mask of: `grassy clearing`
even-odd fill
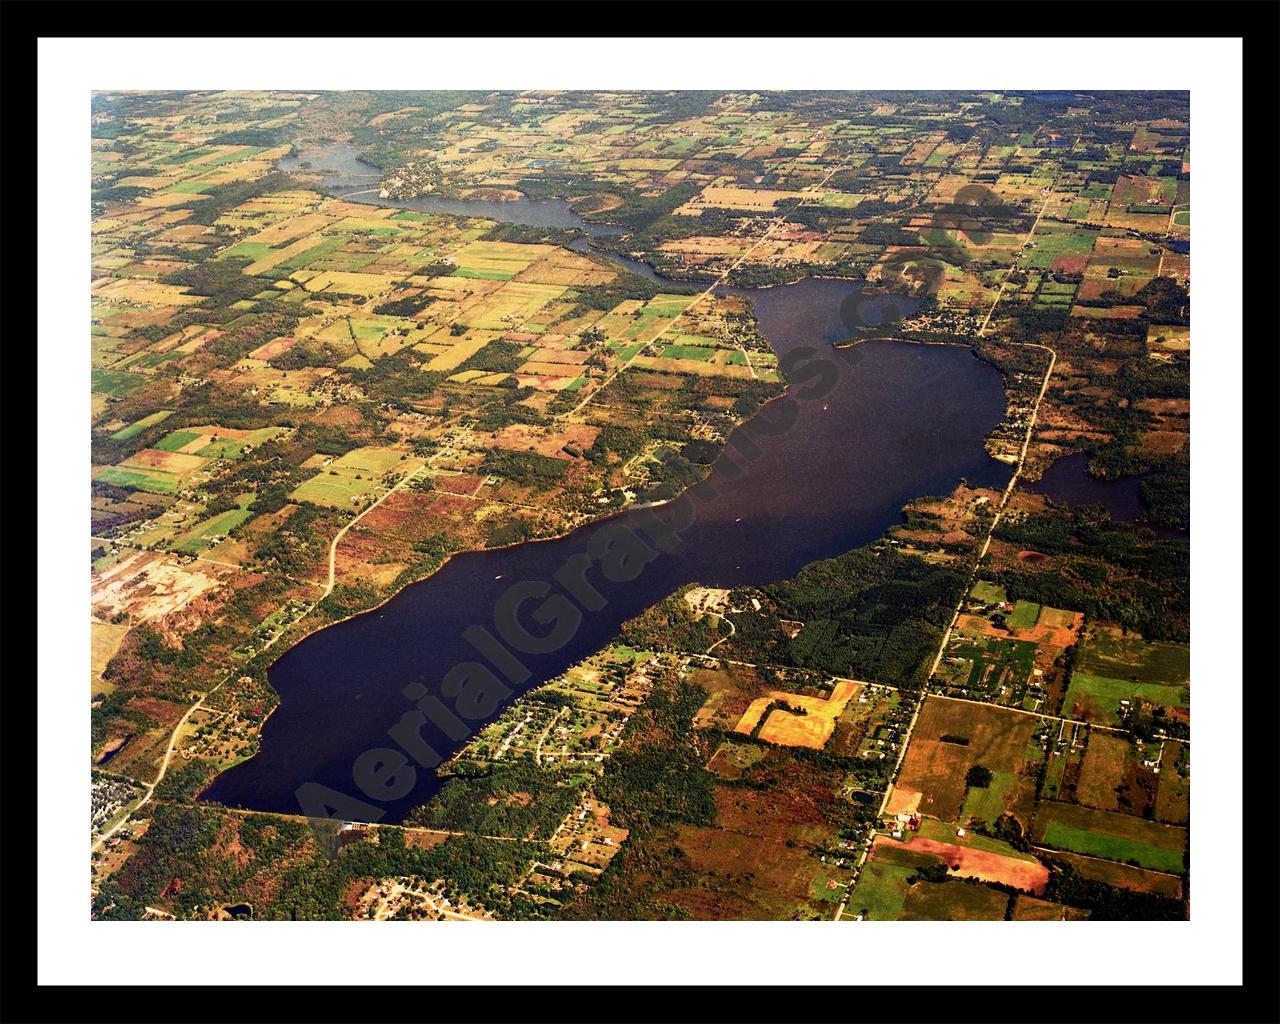
[[[178,478],[171,474],[156,470],[144,470],[118,466],[104,468],[94,479],[97,481],[127,488],[162,494],[172,494],[177,491],[179,484]]]
[[[1184,643],[1162,642],[1147,643],[1139,637],[1099,631],[1091,633],[1077,662],[1080,669],[1097,675],[1146,682],[1185,684],[1190,679],[1190,662],[1189,645]]]
[[[1064,704],[1066,709],[1078,709],[1079,714],[1094,720],[1116,725],[1121,721],[1119,700],[1134,702],[1140,699],[1159,706],[1174,708],[1189,708],[1189,687],[1151,683],[1137,683],[1130,680],[1110,678],[1076,670],[1073,674]]]
[[[1128,863],[1158,871],[1182,873],[1184,852],[1187,848],[1188,832],[1184,829],[1151,821],[1131,815],[1113,813],[1071,804],[1053,802],[1041,804],[1033,832],[1044,844],[1081,854]]]
[[[700,361],[704,362],[710,360],[717,350],[713,349],[687,345],[673,344],[666,347],[662,353],[662,357]]]
[[[118,624],[106,623],[93,619],[91,623],[91,693],[95,695],[111,692],[115,688],[113,684],[103,679],[102,674],[110,660],[114,655],[130,628],[128,623]]]
[[[1035,627],[1040,613],[1040,605],[1033,602],[1018,600],[1015,605],[1013,611],[1007,618],[1007,626],[1011,629],[1030,629]]]
[[[984,788],[970,787],[962,811],[962,820],[976,819],[992,823],[998,820],[1005,811],[1008,798],[1016,785],[1018,776],[1014,772],[1001,771],[993,772],[990,787]]]
[[[105,394],[117,397],[123,397],[143,386],[149,380],[146,376],[130,372],[99,368],[91,370],[91,389],[93,393]]]
[[[926,839],[942,842],[1021,860],[1030,861],[1036,860],[1033,855],[1019,850],[1000,840],[969,831],[963,837],[957,836],[955,824],[941,821],[931,818],[924,818],[918,834]]]
[[[171,546],[172,551],[185,554],[198,554],[211,546],[218,540],[230,534],[234,529],[253,517],[254,512],[238,507],[209,519],[177,538]]]
[[[199,456],[207,458],[230,459],[238,458],[242,453],[242,449],[246,446],[254,447],[284,432],[285,428],[275,427],[266,427],[255,431],[247,438],[213,436],[213,440],[197,452]]]
[[[609,348],[615,352],[621,362],[625,362],[629,360],[644,348],[643,343],[625,343],[618,341],[611,341],[607,343]]]
[[[171,433],[154,445],[156,449],[164,451],[179,451],[186,446],[196,440],[201,436],[198,432],[183,430],[179,430]]]
[[[980,581],[974,584],[970,595],[972,599],[983,604],[1003,604],[1007,602],[1007,596],[1004,588],[988,582]]]
[[[1046,605],[1041,607],[1040,614],[1037,625],[1055,628],[1070,628],[1074,622],[1076,613],[1068,610],[1058,609]]]
[[[161,422],[173,414],[173,410],[160,410],[129,425],[109,436],[112,441],[124,441],[129,440],[151,427]]]
[[[1055,822],[1046,829],[1044,841],[1049,845],[1100,858],[1134,864],[1155,870],[1175,873],[1183,871],[1183,854],[1179,851],[1163,849],[1131,840],[1082,830]]]
[[[916,867],[884,863],[874,860],[867,860],[848,905],[851,917],[861,913],[869,920],[891,921],[899,919],[909,888],[907,879],[917,871]]]
[[[692,296],[684,295],[657,294],[645,304],[645,314],[663,317],[674,317],[679,315],[688,307],[692,300]]]
[[[389,472],[401,463],[401,453],[388,449],[371,447],[356,449],[335,460],[315,476],[299,485],[292,493],[291,500],[306,501],[330,507],[348,508],[386,483]],[[405,465],[407,472],[413,466]]]
[[[504,281],[512,279],[519,271],[513,270],[483,269],[459,267],[451,276],[462,278],[469,278],[485,280],[497,280]]]

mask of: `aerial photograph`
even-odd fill
[[[89,500],[91,675],[69,681],[92,741],[62,750],[91,789],[87,907],[92,921],[831,921],[874,925],[892,921],[1189,922],[1191,913],[1190,91],[297,90],[94,91],[73,134],[91,174],[91,368],[89,437],[68,386],[64,416],[91,453]],[[73,444],[59,472],[78,477]],[[85,288],[72,262],[63,290]]]

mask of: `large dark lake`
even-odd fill
[[[875,340],[841,351],[830,346],[850,335],[840,311],[860,285],[833,279],[753,291],[761,330],[790,369],[788,393],[738,428],[708,477],[665,506],[625,511],[552,540],[455,556],[431,577],[411,585],[377,609],[314,633],[281,655],[268,674],[282,701],[263,727],[260,753],[221,774],[201,798],[241,807],[298,813],[297,788],[311,781],[364,800],[352,777],[357,757],[373,748],[396,748],[387,733],[424,693],[440,693],[446,672],[466,662],[489,663],[462,633],[477,625],[500,637],[494,611],[515,583],[545,583],[549,595],[573,594],[572,609],[589,603],[570,639],[546,653],[525,653],[503,644],[530,672],[501,706],[565,670],[615,637],[622,623],[690,581],[712,586],[767,583],[790,577],[806,564],[871,542],[901,518],[901,505],[917,496],[949,492],[959,480],[1002,488],[1012,469],[986,455],[982,440],[1006,412],[1001,374],[964,348]],[[434,769],[418,768],[411,788],[376,804],[394,822],[441,788]],[[610,582],[600,564],[604,545],[621,537],[643,541],[625,579]],[[584,577],[601,600],[585,599],[554,578],[559,570],[591,560]],[[429,723],[420,736],[445,758],[464,744]],[[542,598],[524,603],[517,618],[536,637],[557,623],[536,619]],[[679,539],[663,548],[662,527],[679,527]]]

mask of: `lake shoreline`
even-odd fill
[[[268,673],[275,664],[298,644],[333,627],[338,626],[380,610],[409,587],[428,581],[446,568],[456,557],[480,553],[499,552],[527,545],[535,545],[563,540],[575,531],[592,525],[603,526],[611,520],[633,512],[666,507],[679,500],[692,487],[706,479],[726,453],[727,442],[713,462],[706,464],[708,474],[671,498],[658,501],[623,505],[604,515],[587,518],[558,533],[489,547],[461,549],[450,553],[432,571],[404,582],[390,592],[376,604],[322,624],[304,634],[288,648],[282,650],[267,668]],[[935,345],[959,348],[971,348],[963,343],[927,342],[895,337],[879,337],[832,344],[831,349],[846,350],[867,342],[912,345]],[[735,431],[748,424],[766,408],[790,397],[790,383],[783,392],[761,404],[751,416],[741,421],[734,427]]]
[[[549,656],[526,659],[534,677],[510,699],[531,691],[616,638],[620,625],[690,582],[710,586],[759,586],[791,578],[804,566],[872,542],[903,515],[903,505],[923,493],[937,493],[964,478],[1006,477],[1009,469],[989,458],[981,446],[987,427],[1006,411],[999,375],[964,346],[921,346],[889,338],[859,346],[867,353],[830,402],[804,402],[797,427],[778,440],[750,436],[767,450],[745,475],[731,471],[743,465],[722,451],[705,478],[651,512],[664,520],[675,502],[698,513],[691,529],[633,585],[613,590],[593,577],[609,608],[588,616],[568,647]],[[463,638],[469,626],[493,627],[496,602],[512,584],[546,580],[614,523],[644,531],[633,504],[554,536],[503,547],[457,551],[428,574],[409,581],[374,605],[306,633],[272,663],[267,680],[281,700],[264,726],[258,754],[232,773],[218,776],[207,799],[266,810],[291,807],[289,781],[317,780],[340,789],[351,785],[332,758],[376,742],[375,723],[384,731],[398,719],[398,685],[424,671],[434,680],[439,669],[476,657]],[[414,807],[429,799],[442,783],[434,776],[415,785]],[[910,393],[929,394],[933,409],[923,425]],[[894,452],[903,442],[921,453],[904,461]],[[785,399],[800,396],[790,387],[754,413]],[[447,761],[460,748],[446,743],[436,747]],[[940,364],[924,352],[956,353]],[[954,414],[969,427],[942,426]],[[928,389],[949,386],[939,403]],[[919,351],[919,359],[894,354]],[[741,485],[724,479],[743,476]]]
[[[426,574],[406,581],[375,604],[307,631],[274,659],[265,674],[279,701],[262,724],[255,756],[216,775],[200,799],[268,811],[294,807],[293,784],[306,780],[350,792],[350,758],[373,743],[412,705],[399,692],[407,679],[434,678],[437,668],[477,657],[464,641],[470,627],[495,628],[494,609],[512,584],[555,579],[554,571],[617,523],[648,536],[636,512],[667,516],[676,501],[704,499],[677,548],[659,555],[643,580],[620,591],[596,580],[608,611],[593,614],[570,641],[547,656],[522,657],[534,674],[477,727],[477,732],[517,700],[615,639],[623,623],[691,582],[709,586],[765,585],[791,578],[804,566],[872,542],[902,517],[907,502],[965,479],[1003,478],[1010,470],[987,454],[982,440],[1008,412],[1003,377],[970,344],[884,336],[850,339],[839,310],[865,284],[855,279],[832,277],[730,292],[752,296],[760,332],[778,357],[798,349],[843,353],[829,403],[801,402],[794,426],[776,437],[751,437],[766,450],[748,468],[727,457],[734,437],[779,401],[804,396],[791,383],[735,426],[705,474],[667,502],[625,505],[550,536],[496,547],[455,550]],[[406,800],[387,801],[394,822],[431,798],[443,784],[438,767],[423,774]],[[431,738],[444,765],[466,744]],[[905,357],[909,347],[939,351],[939,357]],[[942,349],[968,349],[968,359],[942,358]]]

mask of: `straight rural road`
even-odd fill
[[[766,230],[701,292],[694,296],[681,313],[686,313],[707,298],[717,287],[721,286],[732,272],[773,235],[775,231],[785,223],[787,214],[783,214],[771,219]],[[562,415],[568,417],[575,415],[598,395],[638,358],[673,327],[679,316],[670,318],[661,331],[635,353],[621,366],[602,381],[601,385],[586,396],[574,407]],[[825,186],[830,179],[847,165],[850,157],[846,157],[819,181],[801,190],[801,194],[811,195]],[[748,367],[753,378],[756,374],[748,359]],[[801,200],[796,207],[804,206],[807,200]],[[822,133],[818,133],[813,141],[821,138]]]
[[[976,581],[983,561],[987,555],[992,537],[1002,518],[1022,472],[1040,408],[1056,365],[1057,353],[1048,346],[1024,342],[1024,346],[1048,352],[1049,359],[1040,387],[1030,412],[1018,458],[969,575],[964,589],[954,609],[941,639],[927,678],[933,679],[972,586]],[[877,816],[882,818],[891,796],[924,701],[923,693],[916,703],[912,716],[901,741],[898,754],[881,802]],[[1001,300],[1009,275],[1017,265],[1014,259],[977,332],[979,338],[985,333],[995,310]],[[1044,198],[1036,218],[1024,239],[1024,246],[1031,241],[1052,196],[1057,177],[1045,191]],[[854,882],[859,877],[871,850],[873,839],[869,839],[860,854],[854,869]],[[841,919],[853,888],[852,884],[844,893],[833,916],[836,921]]]

